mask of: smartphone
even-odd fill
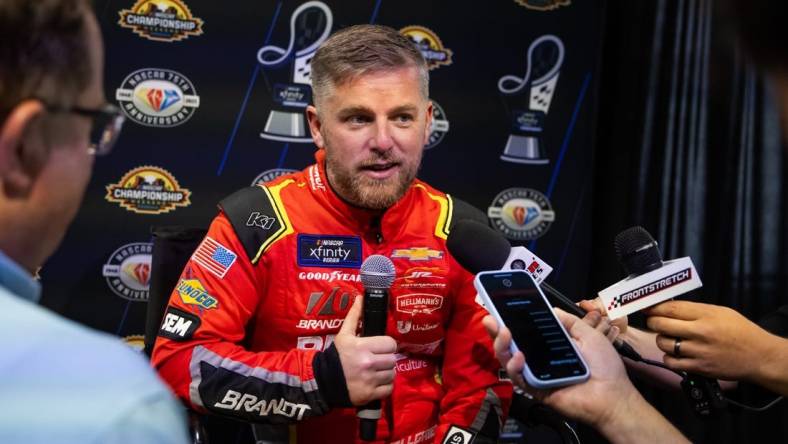
[[[520,350],[525,354],[526,360],[523,376],[528,384],[535,388],[551,388],[583,382],[589,378],[590,371],[574,343],[556,316],[541,290],[530,275],[522,270],[480,272],[475,276],[474,284],[487,309],[496,319],[500,325],[505,325],[512,333],[511,353]]]

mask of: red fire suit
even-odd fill
[[[448,252],[445,244],[452,217],[451,198],[416,179],[402,198],[381,216],[346,204],[329,188],[324,169],[323,151],[318,151],[315,166],[236,193],[223,201],[204,241],[193,254],[172,294],[153,353],[153,364],[179,397],[194,408],[248,421],[297,425],[291,428],[299,443],[356,442],[358,423],[349,399],[338,355],[332,341],[351,305],[354,296],[364,294],[358,272],[363,259],[374,253],[392,258],[397,274],[390,292],[386,333],[398,342],[398,358],[392,396],[383,400],[383,415],[378,424],[378,439],[392,443],[440,443],[452,425],[496,437],[511,400],[512,384],[499,375],[499,365],[492,352],[492,345],[480,322],[486,311],[476,302],[471,274],[460,266]]]

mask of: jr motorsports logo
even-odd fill
[[[152,243],[131,243],[123,246],[114,251],[102,269],[102,273],[110,289],[118,296],[133,301],[147,301],[149,296],[149,285],[152,247]]]
[[[571,0],[515,0],[516,3],[529,9],[544,11],[552,10],[558,8],[562,6],[568,6],[571,4]]]
[[[413,42],[422,54],[425,59],[430,70],[434,69],[440,66],[451,65],[453,53],[451,49],[445,48],[439,37],[432,31],[426,27],[415,25],[411,25],[400,29],[399,32]]]
[[[549,228],[551,224],[555,219],[555,214],[546,196],[535,190],[527,188],[509,188],[499,193],[495,198],[492,204],[488,209],[488,216],[496,228],[504,234],[509,240],[532,240],[541,237]]]
[[[180,125],[189,120],[200,105],[200,99],[191,81],[182,74],[172,70],[153,68],[144,68],[135,71],[128,75],[116,91],[116,98],[126,116],[130,119],[141,125],[153,127],[172,127]]]
[[[197,36],[203,34],[202,27],[203,23],[202,19],[193,16],[187,5],[183,2],[178,0],[138,0],[131,8],[119,11],[120,18],[118,24],[122,27],[130,29],[140,36],[154,41],[171,42],[183,40],[191,36]]]
[[[162,214],[173,210],[177,207],[185,207],[191,204],[189,198],[191,192],[187,189],[181,188],[178,182],[172,174],[161,168],[154,166],[140,166],[126,173],[118,182],[106,186],[107,193],[105,197],[107,201],[117,203],[122,207],[130,211],[140,214]]]

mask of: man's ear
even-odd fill
[[[310,105],[306,109],[306,115],[310,130],[311,135],[316,146],[321,149],[324,149],[325,147],[324,139],[321,131],[322,125],[316,109],[314,106]]]
[[[37,100],[32,99],[21,102],[12,109],[5,120],[0,126],[0,191],[10,198],[23,197],[28,195],[48,156],[48,148],[44,142],[41,125],[41,119],[45,111],[43,104]]]
[[[426,124],[423,144],[426,146],[429,141],[429,138],[432,131],[433,111],[433,101],[428,101],[427,109],[426,114]]]

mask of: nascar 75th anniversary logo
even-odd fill
[[[177,207],[185,207],[191,204],[189,199],[191,192],[185,188],[181,188],[178,182],[172,174],[161,168],[154,166],[140,166],[126,173],[118,183],[111,184],[106,186],[107,193],[105,197],[107,201],[118,203],[122,207],[130,211],[140,214],[162,214],[173,210]]]

